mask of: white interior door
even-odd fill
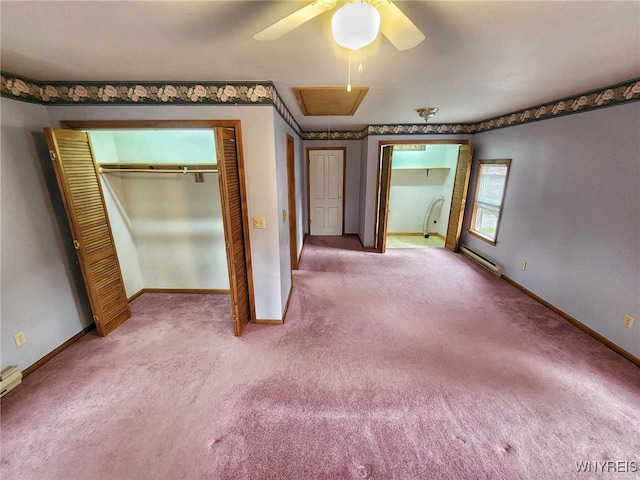
[[[343,188],[344,166],[344,150],[310,150],[309,166],[310,230],[310,235],[343,235]]]

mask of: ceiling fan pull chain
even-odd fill
[[[351,92],[352,91],[351,82],[351,51],[349,48],[348,53],[348,80],[347,89],[346,87],[347,92]]]

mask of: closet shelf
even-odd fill
[[[217,173],[217,164],[126,164],[104,163],[98,165],[100,173],[129,172],[160,173],[170,173],[174,174],[181,173],[185,174],[190,173],[196,174],[201,173]]]

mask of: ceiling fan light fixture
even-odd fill
[[[375,40],[379,32],[381,20],[380,15],[377,9],[364,1],[360,1],[347,4],[335,12],[332,18],[331,26],[334,39],[340,46],[353,50],[357,50],[370,44]]]
[[[422,107],[424,108],[420,108],[416,109],[416,111],[420,117],[424,119],[428,123],[429,119],[433,118],[438,111],[440,109],[436,107]]]

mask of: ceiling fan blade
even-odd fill
[[[337,0],[316,0],[275,23],[254,35],[253,38],[262,41],[269,41],[274,40],[280,37],[319,15],[335,7]]]
[[[415,47],[425,39],[424,35],[415,25],[393,2],[389,0],[378,7],[381,17],[381,25],[380,30],[397,49],[402,51]]]

